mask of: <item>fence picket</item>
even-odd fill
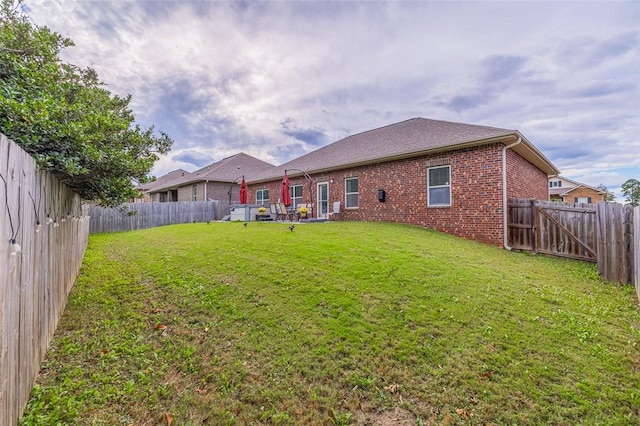
[[[640,281],[638,277],[640,265],[638,243],[640,237],[639,210],[619,204],[599,202],[595,207],[587,205],[567,205],[542,201],[529,202],[531,200],[509,199],[509,244],[512,248],[535,251],[551,255],[597,262],[599,273],[605,280],[631,284]],[[640,301],[640,284],[636,284],[639,299]]]
[[[631,255],[634,260],[634,278],[636,291],[639,302],[640,300],[640,206],[635,207],[633,215],[633,234],[634,242],[632,250]]]
[[[127,203],[117,208],[106,208],[93,205],[89,206],[90,226],[90,233],[129,231],[173,224],[214,221],[223,217],[221,210],[222,203],[218,201],[200,201],[198,202],[181,202]]]
[[[56,227],[46,224],[47,213],[52,213],[60,222],[63,214],[77,219],[82,215],[80,197],[49,173],[37,170],[34,160],[18,146],[4,136],[0,134],[0,172],[7,181],[7,187],[0,183],[0,424],[9,426],[17,424],[26,404],[48,346],[65,306],[68,294],[79,270],[87,244],[89,227],[86,220],[68,220]],[[16,241],[22,248],[22,252],[11,255],[11,224],[13,224]],[[41,229],[36,228],[38,219],[41,224]]]

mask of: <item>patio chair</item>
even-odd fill
[[[278,203],[277,205],[278,213],[276,219],[277,220],[283,220],[283,221],[287,219],[292,220],[292,214],[288,212],[288,211],[284,203]]]
[[[330,212],[329,211],[327,216],[328,220],[330,220],[332,216],[340,213],[341,206],[341,202],[339,201],[335,201],[332,206],[332,210]]]

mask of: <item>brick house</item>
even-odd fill
[[[593,187],[565,177],[557,176],[549,177],[549,200],[568,203],[581,203],[594,204],[599,201],[604,201],[604,197],[606,196],[606,192]]]
[[[199,201],[218,200],[229,203],[229,198],[234,197],[233,202],[237,202],[238,194],[237,184],[243,176],[248,180],[260,173],[273,168],[272,164],[263,161],[244,153],[239,153],[204,167],[192,173],[180,173],[172,172],[158,179],[163,182],[158,185],[151,185],[147,192],[150,201],[155,202],[186,201]],[[228,205],[222,209],[228,209]]]
[[[548,177],[559,173],[553,164],[518,131],[483,126],[416,118],[350,136],[257,175],[248,181],[248,203],[278,203],[282,178],[286,170],[291,182],[291,191],[294,204],[313,203],[312,217],[326,218],[334,202],[341,201],[341,210],[332,220],[360,220],[410,223],[489,244],[506,247],[506,199],[513,197],[547,200],[549,196]]]

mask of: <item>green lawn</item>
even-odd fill
[[[633,287],[600,282],[595,264],[510,252],[416,227],[390,224],[334,222],[296,225],[293,232],[283,223],[223,223],[177,225],[127,233],[91,236],[84,263],[21,424],[146,425],[253,425],[257,424],[334,425],[360,424],[569,425],[640,424],[640,312]]]

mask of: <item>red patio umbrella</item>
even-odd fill
[[[244,176],[243,176],[240,188],[239,198],[240,204],[246,204],[247,202],[247,186],[245,181]]]
[[[287,207],[291,205],[292,203],[289,186],[290,188],[290,181],[287,175],[286,170],[282,181],[281,193],[281,197],[282,203],[284,203]]]

